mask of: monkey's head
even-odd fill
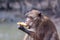
[[[25,23],[28,25],[32,25],[32,23],[36,20],[37,20],[38,17],[40,20],[41,16],[41,12],[37,10],[32,10],[27,13],[26,14],[26,19]]]

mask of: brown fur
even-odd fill
[[[30,33],[30,35],[27,35],[25,39],[23,40],[59,40],[56,28],[52,21],[46,16],[41,14],[40,16],[36,16],[35,15],[36,19],[34,19],[33,23],[30,28],[35,28],[35,32]],[[32,13],[32,10],[31,13],[28,14],[29,16],[32,15],[35,16],[33,14],[39,15],[35,13],[34,13],[36,10]],[[31,16],[31,17],[32,17],[33,16]],[[30,38],[29,39],[29,37],[30,37]]]

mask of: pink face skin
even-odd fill
[[[32,25],[32,23],[33,19],[29,18],[27,18],[25,22],[27,25]]]

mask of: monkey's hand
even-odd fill
[[[24,25],[20,25],[19,24],[18,29],[28,34],[30,34],[30,30],[29,32],[25,27],[22,26]]]

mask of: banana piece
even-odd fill
[[[18,25],[23,25],[21,26],[29,28],[26,23],[22,22],[17,22]]]

